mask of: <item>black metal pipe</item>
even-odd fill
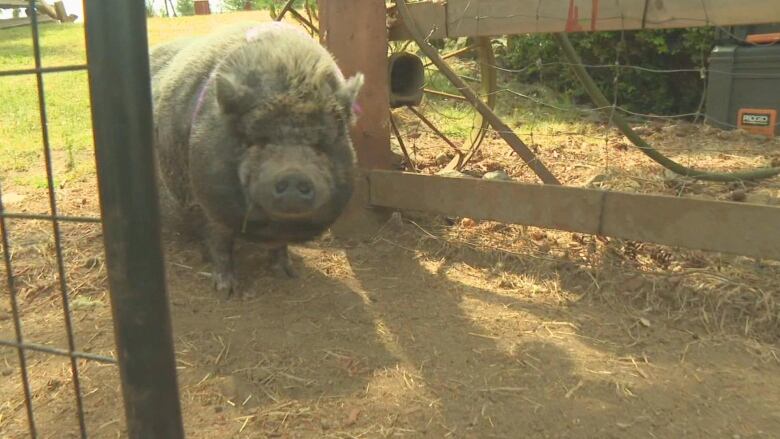
[[[119,366],[127,421],[128,437],[135,439],[178,439],[184,437],[176,376],[172,332],[166,288],[163,255],[160,240],[160,217],[152,148],[153,134],[152,104],[145,9],[144,2],[121,0],[86,0],[85,5],[86,39],[94,138],[106,257]]]

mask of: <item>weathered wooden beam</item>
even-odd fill
[[[362,110],[352,134],[359,163],[363,168],[389,168],[392,163],[388,114],[389,102],[389,75],[387,65],[387,38],[385,4],[380,0],[320,0],[320,34],[322,42],[334,56],[344,75],[348,77],[360,71],[365,77],[365,83],[358,97],[358,103]]]
[[[29,1],[27,0],[0,0],[0,8],[25,8],[29,6]]]
[[[13,28],[27,26],[31,25],[31,21],[29,17],[21,17],[17,18],[4,19],[0,20],[0,30]],[[57,21],[46,15],[38,15],[38,23],[41,24],[47,23],[51,23]]]
[[[780,22],[780,6],[776,0],[755,0],[748,2],[736,2],[729,0],[624,0],[618,2],[608,2],[596,0],[545,1],[537,0],[448,0],[447,2],[429,1],[409,5],[418,24],[432,39],[472,36],[487,36],[574,31],[594,31],[697,27],[710,25],[725,26]],[[405,40],[411,38],[401,18],[394,15],[391,8],[392,22],[390,33],[390,40]]]
[[[385,171],[374,171],[369,174],[370,202],[374,206],[394,209],[424,211],[439,214],[535,226],[660,244],[761,258],[780,260],[780,207],[663,196],[624,193],[549,185],[539,185],[465,178],[452,178]]]
[[[0,9],[7,9],[11,8],[16,9],[25,9],[29,7],[29,0],[0,0]],[[36,3],[36,8],[41,12],[45,14],[54,19],[58,19],[57,12],[46,0],[38,0]],[[39,20],[40,22],[40,15]]]
[[[333,55],[344,75],[348,77],[361,71],[366,79],[357,99],[361,111],[351,132],[359,166],[363,169],[392,169],[394,159],[390,148],[389,101],[390,97],[387,52],[386,6],[384,0],[319,0],[320,22],[320,39]],[[371,235],[381,226],[382,218],[375,218],[367,209],[367,183],[365,179],[360,179],[350,204],[333,230],[337,235]]]

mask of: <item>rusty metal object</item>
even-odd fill
[[[399,130],[391,112],[390,117],[390,122],[392,131],[398,142],[403,154],[405,159],[409,165],[412,171],[416,172],[417,171],[416,167],[409,154]]]
[[[479,49],[479,45],[471,45],[466,47],[446,53],[441,55],[441,58],[445,60],[454,57],[470,52],[470,51]],[[426,68],[434,64],[430,61],[424,65]]]
[[[625,2],[601,2],[597,0],[557,1],[521,0],[504,1],[478,0],[433,0],[409,4],[408,8],[425,37],[432,40],[448,38],[562,32],[574,22],[586,31],[602,31],[679,28],[774,23],[780,22],[780,10],[777,6],[777,0],[753,0],[748,7],[739,2],[716,0],[637,1]],[[410,39],[410,32],[402,15],[392,20],[389,30],[390,39],[394,41]],[[399,7],[389,9],[391,14],[397,14]],[[576,4],[577,12],[569,11]]]
[[[504,123],[468,86],[441,58],[437,50],[429,44],[416,26],[407,6],[405,0],[397,0],[397,10],[405,20],[407,26],[415,41],[426,56],[430,58],[438,68],[450,81],[471,103],[510,146],[525,162],[545,184],[561,184],[558,180],[512,130],[509,126]]]
[[[423,96],[423,87],[425,83],[425,73],[423,64],[421,58],[408,52],[397,52],[390,56],[388,62],[390,85],[390,108],[397,108],[407,106],[415,106],[421,103]]]
[[[491,39],[486,37],[478,37],[476,46],[478,53],[478,58],[480,66],[481,90],[482,95],[487,106],[492,110],[495,108],[497,87],[497,72],[494,67],[496,63]],[[469,147],[458,169],[466,165],[473,157],[478,150],[484,140],[490,125],[478,110],[475,115],[469,139]]]
[[[456,145],[428,119],[421,112],[410,106],[406,108],[420,119],[424,124],[446,143],[449,147],[455,151],[456,157],[452,160],[456,161],[454,165],[452,163],[445,168],[450,169],[459,169],[462,163],[464,156],[464,154],[457,145]]]
[[[468,100],[464,97],[460,95],[456,95],[431,89],[426,88],[425,87],[424,92],[429,94],[446,98],[451,99],[462,101],[466,101]]]

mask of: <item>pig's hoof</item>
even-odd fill
[[[273,263],[271,268],[273,273],[275,277],[285,279],[291,279],[300,277],[297,271],[292,265],[291,261],[288,260],[283,262],[277,262]]]
[[[230,273],[214,273],[213,280],[214,278],[214,287],[219,293],[224,295],[227,297],[231,297],[237,290],[237,280],[234,274]]]
[[[202,245],[199,245],[199,254],[203,263],[210,263],[211,261],[211,256],[210,256],[208,247],[204,244],[200,244]]]

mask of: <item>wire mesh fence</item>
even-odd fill
[[[2,235],[3,251],[7,285],[15,336],[14,341],[0,340],[0,344],[16,348],[20,369],[20,378],[22,383],[30,435],[36,438],[37,430],[27,365],[27,350],[64,356],[70,359],[71,377],[79,429],[82,438],[87,436],[84,416],[83,393],[81,388],[78,359],[88,359],[110,363],[116,363],[113,358],[93,355],[78,351],[75,344],[68,284],[65,273],[66,270],[62,255],[62,239],[59,213],[55,191],[44,84],[44,73],[86,70],[86,65],[72,66],[56,68],[45,68],[42,63],[40,36],[37,13],[30,16],[35,69],[15,70],[2,72],[2,76],[34,75],[37,89],[42,142],[46,175],[50,216],[35,216],[6,212],[2,205],[2,193],[0,193],[0,231]],[[25,341],[21,320],[21,310],[17,299],[18,293],[15,277],[7,222],[8,218],[33,220],[38,219],[45,219],[51,222],[60,294],[64,319],[64,329],[67,336],[67,349],[57,349]],[[31,1],[29,6],[31,10],[35,10],[35,2]],[[79,218],[69,218],[76,222],[83,220]]]
[[[27,151],[27,159],[40,156],[45,173],[29,203],[3,202],[19,195],[5,191],[20,176],[14,173],[14,137],[3,139],[6,158],[0,183],[0,226],[8,317],[12,325],[1,325],[0,351],[16,351],[17,367],[13,368],[6,354],[3,375],[11,377],[17,370],[21,395],[5,394],[0,431],[16,438],[24,429],[30,437],[88,437],[111,427],[132,437],[182,437],[181,427],[156,212],[156,194],[150,158],[151,116],[144,6],[142,2],[85,1],[87,63],[46,65],[37,1],[28,1],[29,39],[33,66],[0,70],[0,81],[6,81],[5,97],[24,96],[28,86],[34,87],[41,153]],[[64,178],[55,168],[63,163],[62,148],[54,148],[51,128],[74,123],[77,115],[63,114],[47,98],[49,93],[61,91],[47,83],[53,75],[80,74],[74,81],[89,80],[93,129],[102,215],[86,207],[69,214],[62,209]],[[91,342],[98,337],[111,335],[108,327],[88,338],[78,333],[85,328],[96,303],[93,294],[100,290],[100,278],[107,278],[110,287],[117,351],[111,348],[92,353]],[[121,405],[113,405],[113,411],[91,421],[90,416],[105,400],[94,399],[100,387],[121,381],[128,423],[122,420]],[[9,99],[3,105],[3,125],[32,133],[21,114],[25,101]],[[42,325],[36,324],[36,310],[59,305],[63,319]],[[36,408],[56,402],[62,418],[36,412]],[[87,271],[74,264],[81,251],[89,253]],[[41,291],[56,291],[59,304],[39,299]],[[7,49],[27,59],[25,43],[20,40],[17,45]],[[77,248],[84,243],[72,238],[72,234],[91,237],[89,249]],[[71,163],[91,159],[84,155],[74,157],[69,149],[65,161]],[[95,193],[85,194],[81,204],[87,205]],[[66,372],[54,358],[67,360]],[[143,285],[127,276],[131,270]],[[93,382],[97,372],[102,379],[100,385]],[[67,388],[72,398],[68,405],[65,394]],[[31,243],[30,234],[39,236]],[[59,64],[55,54],[52,64]]]

